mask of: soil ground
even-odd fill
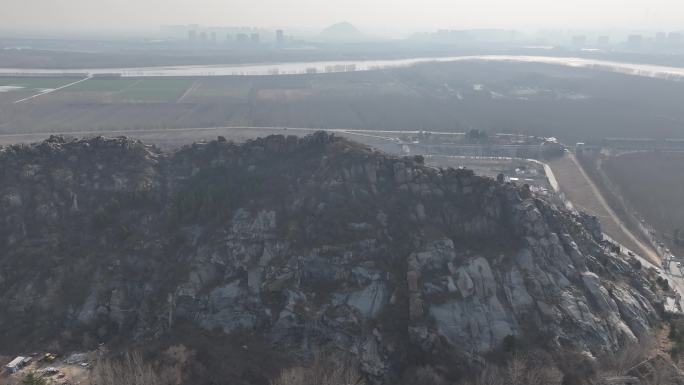
[[[603,162],[603,170],[610,179],[612,183],[618,187],[623,196],[642,218],[657,231],[658,238],[662,239],[675,255],[684,256],[684,246],[673,241],[675,230],[684,228],[684,153],[639,152],[624,154],[619,156],[606,158]]]
[[[566,156],[553,160],[548,163],[557,178],[561,191],[570,202],[574,205],[576,209],[584,211],[599,218],[604,232],[621,244],[643,255],[659,266],[659,256],[630,230],[608,205],[598,188],[585,172],[576,160],[573,155],[567,154]]]

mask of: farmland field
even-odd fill
[[[0,86],[18,86],[30,89],[51,89],[59,87],[79,79],[72,77],[0,77]]]
[[[104,130],[127,130],[232,126],[335,128],[444,131],[461,132],[474,128],[492,132],[505,132],[556,137],[566,144],[612,137],[684,138],[684,110],[680,106],[680,97],[684,92],[684,82],[647,78],[545,64],[493,62],[426,63],[414,67],[350,73],[233,77],[92,79],[15,105],[10,102],[20,99],[18,90],[0,93],[0,133],[23,133]],[[30,81],[57,84],[74,80],[43,78]],[[16,80],[4,79],[9,85]]]
[[[567,200],[577,209],[599,218],[603,231],[618,242],[635,251],[640,252],[645,252],[636,242],[627,235],[620,225],[598,198],[591,185],[591,180],[587,178],[578,165],[573,161],[571,157],[567,155],[563,157],[550,160],[548,163],[555,175],[560,186],[561,191]]]
[[[121,100],[128,101],[157,102],[174,102],[191,86],[194,80],[190,79],[144,79],[132,85],[124,90],[120,96]]]
[[[64,92],[117,92],[138,82],[136,79],[114,79],[94,78],[68,88]]]
[[[245,79],[236,77],[220,77],[213,79],[199,79],[192,93],[188,95],[184,100],[186,102],[197,102],[195,103],[209,102],[213,100],[230,99],[243,100],[248,98],[254,85],[254,81],[246,81]]]
[[[79,78],[65,77],[0,77],[0,104],[7,103],[11,103],[42,92],[50,89],[54,89],[78,80]]]

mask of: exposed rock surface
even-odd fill
[[[419,160],[389,157],[324,133],[302,138],[274,136],[237,145],[223,141],[192,145],[171,154],[125,138],[76,140],[54,137],[35,145],[0,148],[0,329],[4,349],[32,342],[138,340],[158,338],[182,323],[225,333],[248,330],[266,336],[272,344],[305,355],[317,345],[335,346],[360,358],[364,372],[378,381],[397,375],[409,355],[418,352],[423,357],[458,357],[458,365],[480,360],[485,353],[499,348],[508,335],[527,340],[547,349],[576,349],[597,355],[645,337],[657,321],[655,287],[627,263],[606,253],[597,243],[595,228],[585,229],[586,218],[575,217],[510,185],[479,177],[466,170],[437,170],[423,166]]]

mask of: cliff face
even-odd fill
[[[645,337],[656,323],[655,288],[638,270],[602,249],[579,218],[535,198],[520,188],[473,175],[467,170],[437,170],[423,166],[419,159],[392,158],[324,133],[302,138],[274,136],[240,145],[220,141],[190,146],[170,154],[128,139],[65,140],[56,136],[40,144],[0,148],[0,334],[5,348],[53,342],[63,344],[154,339],[173,332],[180,324],[225,333],[250,331],[265,337],[276,347],[305,355],[317,346],[337,347],[359,358],[364,372],[378,381],[391,378],[412,355],[463,364],[476,361],[511,337],[551,350],[569,349],[600,354]]]

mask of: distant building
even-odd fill
[[[603,145],[612,149],[631,150],[637,149],[644,150],[654,149],[658,148],[662,146],[662,142],[652,138],[605,138],[603,141]]]
[[[582,47],[586,45],[586,43],[587,39],[585,35],[577,35],[572,37],[572,44],[577,47]]]
[[[205,31],[201,31],[199,35],[199,40],[202,42],[206,42],[207,40],[207,33]]]
[[[681,44],[684,40],[684,34],[679,32],[672,32],[668,34],[667,39],[668,43],[673,44]]]
[[[212,43],[216,43],[217,39],[217,35],[215,31],[212,31],[210,35],[211,37],[211,41]]]
[[[239,43],[246,43],[249,41],[249,37],[247,34],[243,33],[240,33],[236,35],[236,41]]]
[[[29,357],[18,356],[13,360],[5,366],[6,370],[10,373],[15,373],[25,366],[26,365],[31,361],[31,358]]]
[[[188,40],[192,42],[196,41],[197,37],[197,32],[195,30],[192,30],[188,31]]]
[[[667,34],[663,32],[659,32],[658,34],[657,32],[655,39],[658,44],[662,44],[666,42],[667,36]]]
[[[587,144],[583,142],[578,142],[575,147],[575,153],[578,155],[595,155],[599,153],[600,153],[602,146],[598,145],[591,144]]]
[[[627,41],[628,45],[632,48],[640,48],[642,44],[643,40],[643,36],[638,34],[633,34],[628,36],[628,40]]]
[[[601,35],[603,36],[599,36],[597,40],[597,44],[601,46],[606,46],[610,44],[610,37],[606,35]]]
[[[232,35],[229,33],[227,33],[225,39],[226,42],[231,42],[232,40]]]
[[[276,41],[277,45],[284,45],[285,41],[285,38],[284,31],[280,29],[276,31]]]
[[[259,44],[260,40],[260,35],[257,33],[253,33],[250,35],[250,39],[253,44]]]
[[[439,29],[436,34],[437,38],[441,40],[446,40],[448,39],[450,35],[450,31],[446,29]]]
[[[114,79],[121,78],[123,74],[119,73],[98,73],[92,75],[93,78],[97,78]]]

